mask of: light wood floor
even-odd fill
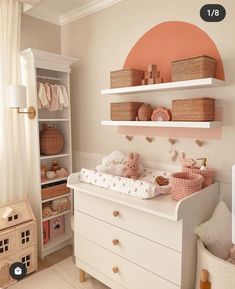
[[[38,259],[38,271],[41,271],[52,266],[69,257],[73,255],[73,248],[71,245],[49,255],[44,258],[44,260]]]

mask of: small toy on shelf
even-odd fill
[[[152,105],[147,104],[143,104],[143,106],[142,104],[138,111],[138,117],[135,119],[138,121],[150,121],[151,119],[152,114],[153,110],[154,109],[150,106]]]
[[[55,160],[52,162],[51,171],[57,172],[55,171],[60,170],[60,167],[57,160]]]
[[[50,171],[46,172],[46,178],[50,180],[55,178],[56,177],[56,173],[53,171]]]
[[[52,211],[50,207],[51,206],[46,206],[42,208],[42,212],[43,218],[47,218],[51,216],[52,215]]]
[[[171,114],[170,110],[166,109],[168,108],[161,107],[159,107],[155,109],[154,110],[152,114],[151,119],[153,121],[170,121],[171,119]]]
[[[50,237],[51,239],[56,237],[65,233],[65,227],[64,216],[60,216],[60,217],[55,218],[49,221],[50,225]]]
[[[163,81],[162,77],[160,77],[160,73],[157,69],[157,65],[155,64],[150,64],[148,65],[147,66],[147,71],[144,72],[144,78],[142,80],[142,85],[147,85],[151,84],[162,83]]]
[[[52,210],[54,211],[58,211],[56,212],[60,213],[62,212],[70,209],[70,201],[68,197],[63,197],[52,201]]]
[[[138,173],[139,167],[139,154],[134,153],[130,153],[128,157],[127,163],[124,168],[123,171],[123,176],[126,177],[134,179],[138,179],[139,177],[139,171]]]
[[[46,174],[48,170],[48,167],[46,165],[42,164],[41,165],[41,182],[43,182],[47,180]]]

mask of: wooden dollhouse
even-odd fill
[[[23,263],[27,269],[27,274],[31,273],[37,270],[37,240],[36,221],[28,200],[27,198],[24,200],[9,204],[0,206],[0,287],[5,288],[17,282],[16,280],[12,279],[9,273],[9,269],[12,263],[19,262]]]

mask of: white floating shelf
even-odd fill
[[[164,121],[101,121],[101,124],[107,126],[120,126],[139,127],[161,127],[180,128],[203,128],[207,129],[212,128],[221,127],[221,122],[219,121],[205,122],[197,122],[169,121],[170,122]]]
[[[213,78],[202,78],[204,79],[199,79],[182,81],[172,82],[168,82],[156,84],[146,85],[127,87],[119,88],[107,89],[101,90],[101,94],[105,95],[130,94],[134,94],[152,92],[172,90],[192,89],[196,88],[200,88],[215,87],[224,86],[225,81]]]

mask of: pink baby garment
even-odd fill
[[[50,106],[48,108],[49,111],[55,111],[59,110],[59,99],[57,93],[56,85],[49,84],[50,88],[50,92],[51,98]]]

